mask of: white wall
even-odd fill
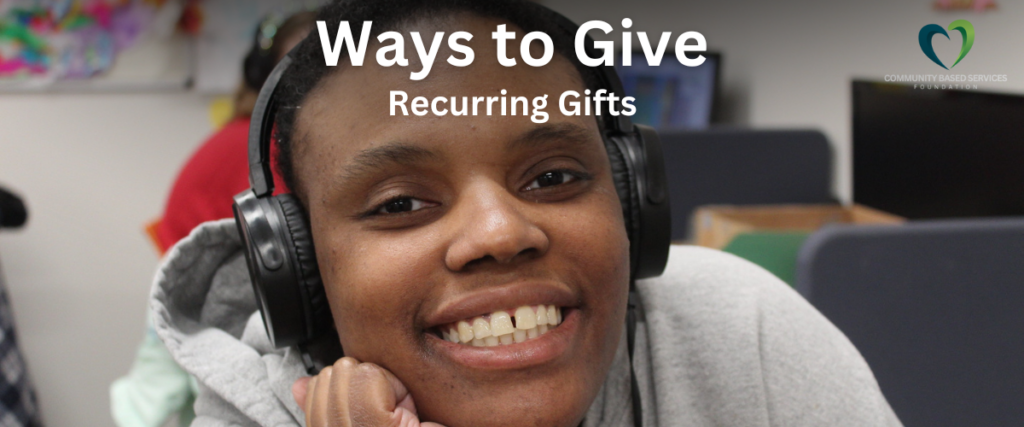
[[[0,254],[17,318],[21,341],[40,394],[46,422],[51,426],[109,426],[108,383],[127,371],[142,332],[146,299],[157,258],[142,231],[142,225],[160,213],[165,195],[179,166],[209,131],[206,98],[193,94],[159,94],[124,94],[0,95],[0,183],[20,191],[29,202],[32,219],[25,231],[0,234]],[[712,48],[725,54],[725,88],[734,122],[760,127],[813,127],[823,129],[836,146],[838,171],[836,187],[844,198],[849,196],[850,112],[849,80],[854,77],[880,78],[883,74],[944,72],[921,55],[916,39],[918,30],[928,22],[947,26],[953,19],[968,18],[978,30],[974,48],[954,72],[1009,74],[1010,82],[992,89],[1024,92],[1024,59],[1019,49],[1024,33],[1024,4],[1003,0],[997,13],[933,13],[930,0],[901,1],[873,0],[830,2],[804,0],[756,1],[591,1],[549,0],[545,3],[577,20],[604,19],[617,26],[622,17],[633,17],[636,30],[683,32],[691,29],[703,32]],[[944,59],[955,55],[959,45],[959,34],[949,43],[936,41],[937,53]]]
[[[111,426],[108,385],[127,371],[143,332],[148,291],[158,259],[142,228],[144,223],[160,215],[166,194],[179,166],[210,130],[205,98],[189,93],[112,95],[82,94],[42,95],[0,95],[0,184],[22,193],[29,205],[30,221],[23,231],[0,233],[0,257],[14,309],[21,344],[40,397],[44,420],[48,426]]]
[[[725,0],[663,1],[653,0],[544,0],[544,4],[579,22],[594,19],[606,20],[617,29],[613,37],[621,38],[621,19],[628,16],[634,20],[633,30],[654,33],[671,30],[676,36],[685,31],[700,31],[708,41],[710,49],[723,52],[724,62],[724,88],[735,123],[758,127],[812,127],[822,129],[834,145],[836,154],[836,192],[844,200],[849,200],[851,183],[851,108],[850,81],[854,78],[881,80],[885,74],[943,74],[947,72],[924,57],[916,39],[921,26],[932,23],[947,27],[954,19],[967,19],[975,26],[976,38],[973,48],[965,59],[952,70],[953,74],[1008,74],[1009,83],[978,86],[995,91],[1024,93],[1024,55],[1019,54],[1024,35],[1024,1],[998,0],[999,10],[994,12],[941,12],[932,10],[933,0],[777,0],[771,1]],[[959,52],[961,36],[952,30],[948,41],[938,35],[933,39],[937,54],[948,66]]]

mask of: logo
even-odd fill
[[[962,37],[962,44],[960,52],[956,60],[948,69],[935,54],[932,44],[932,37],[936,34],[940,34],[949,39],[949,36],[945,29],[936,24],[930,24],[923,26],[919,32],[919,44],[924,54],[935,63],[947,70],[954,67],[966,56],[973,46],[975,35],[974,27],[969,21],[961,19],[952,22],[947,29],[952,30],[956,30],[960,32]]]

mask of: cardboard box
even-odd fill
[[[695,237],[695,244],[718,249],[724,249],[737,235],[754,232],[803,232],[810,233],[825,225],[836,223],[865,224],[898,224],[904,222],[904,218],[860,205],[845,206],[839,205],[776,205],[754,206],[721,206],[702,206],[695,211],[693,228]]]

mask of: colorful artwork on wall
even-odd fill
[[[36,83],[89,79],[101,75],[111,69],[120,53],[132,47],[153,22],[168,0],[0,0],[0,81],[7,82],[32,81]]]
[[[316,9],[324,0],[0,0],[0,91],[123,91],[182,90],[188,88],[204,93],[219,94],[229,93],[237,89],[241,76],[241,60],[251,47],[258,24],[269,17],[286,17],[295,12]]]

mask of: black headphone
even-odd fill
[[[277,348],[296,345],[302,350],[304,363],[311,374],[341,357],[340,345],[323,344],[326,360],[320,360],[314,355],[316,342],[337,341],[336,334],[323,334],[333,330],[333,321],[321,280],[307,215],[299,201],[291,194],[272,195],[274,186],[271,170],[270,151],[272,131],[279,106],[275,95],[281,78],[293,62],[290,53],[280,61],[267,78],[257,99],[249,134],[250,189],[235,196],[234,211],[257,301],[271,343]],[[634,125],[628,116],[601,116],[603,137],[610,160],[615,186],[621,202],[631,248],[631,276],[627,331],[630,360],[632,361],[636,320],[643,315],[635,291],[634,280],[659,276],[667,264],[670,240],[670,211],[662,150],[658,134],[648,126]],[[621,82],[612,66],[601,66],[595,74],[600,80],[600,87],[617,94],[623,94]],[[568,34],[575,34],[578,26],[557,13],[539,6],[548,12]],[[633,375],[634,420],[641,419],[638,389]],[[588,39],[588,53],[596,58],[592,40]]]

